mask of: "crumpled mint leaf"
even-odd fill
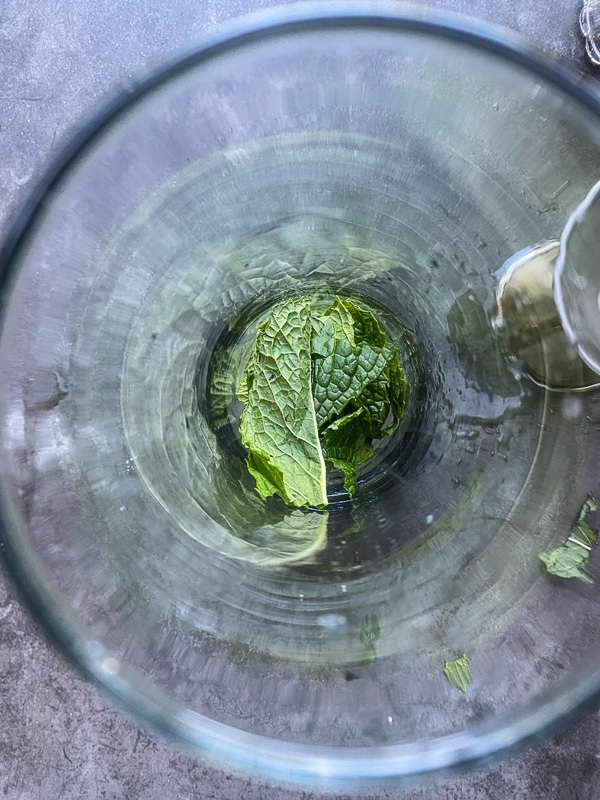
[[[364,431],[364,423],[359,414],[352,413],[332,424],[323,431],[324,447],[324,456],[334,467],[342,470],[345,476],[344,487],[352,497],[356,489],[357,467],[373,455],[374,451],[371,443],[367,438]]]
[[[388,363],[386,370],[386,376],[389,382],[388,387],[391,411],[393,418],[392,423],[386,428],[381,431],[381,435],[390,435],[396,428],[401,417],[403,416],[406,404],[406,381],[403,375],[403,372],[396,357]]]
[[[363,415],[364,410],[363,406],[350,411],[346,414],[344,416],[338,417],[324,430],[328,431],[336,431],[348,424],[355,419]]]
[[[353,320],[354,326],[354,336],[356,345],[363,343],[367,343],[373,347],[384,347],[387,343],[386,338],[377,320],[370,311],[363,309],[347,299],[342,301],[346,310]]]
[[[443,671],[450,682],[465,693],[472,679],[472,673],[469,664],[468,656],[464,653],[463,656],[455,660],[446,662]]]
[[[365,418],[368,422],[367,428],[371,437],[377,439],[380,435],[380,430],[381,426],[385,421],[388,415],[390,407],[389,390],[389,380],[387,376],[387,365],[386,368],[378,378],[366,386],[363,392],[356,402],[358,402],[365,412]]]
[[[590,514],[597,510],[597,504],[594,496],[592,492],[588,492],[587,497],[583,504],[579,515],[578,520],[579,521],[585,520]]]
[[[263,498],[278,494],[289,504],[321,507],[327,503],[323,479],[324,459],[344,472],[344,485],[351,495],[355,492],[358,466],[373,455],[372,439],[388,435],[395,429],[404,410],[406,386],[395,347],[387,343],[385,335],[374,315],[348,300],[337,297],[329,307],[312,306],[309,297],[290,302],[272,312],[267,321],[259,327],[255,346],[243,379],[239,381],[236,394],[245,405],[241,423],[242,441],[248,449],[247,466],[256,483],[256,489]],[[306,360],[307,352],[311,361],[310,380]],[[312,416],[312,426],[306,418]]]
[[[598,532],[591,528],[586,519],[596,508],[596,501],[591,491],[582,507],[577,520],[572,527],[570,535],[566,542],[562,545],[548,553],[542,553],[538,556],[543,570],[549,574],[564,578],[577,578],[586,583],[593,583],[593,579],[585,569],[589,560],[589,554],[598,537]]]
[[[317,308],[312,310],[312,321],[314,334],[313,339],[320,334],[324,326],[329,327],[336,339],[344,339],[349,342],[354,348],[354,321],[343,300],[336,296],[334,304],[324,310]]]
[[[265,497],[277,492],[292,506],[324,507],[327,503],[324,461],[320,443],[313,400],[310,346],[312,334],[310,299],[302,298],[289,301],[271,314],[263,325],[259,326],[256,343],[247,368],[247,401],[242,414],[240,427],[242,442],[249,452],[247,462],[249,470],[256,480],[259,493]]]
[[[543,553],[539,554],[540,561],[544,570],[549,574],[564,578],[578,578],[584,582],[593,584],[593,580],[584,569],[588,562],[589,558],[588,552],[584,548],[573,545],[563,545],[548,553]]]
[[[313,393],[318,427],[320,429],[337,415],[343,412],[348,403],[360,397],[367,386],[381,375],[390,359],[393,350],[388,346],[373,348],[364,342],[354,348],[349,341],[331,337],[320,352],[313,357],[314,369]]]
[[[248,402],[248,377],[244,376],[240,381],[236,394],[237,398],[246,405]]]

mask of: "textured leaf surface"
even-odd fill
[[[360,398],[366,387],[378,378],[384,370],[390,358],[391,350],[389,346],[373,348],[365,342],[354,348],[350,342],[332,337],[324,348],[325,356],[319,355],[314,358],[314,381],[313,392],[318,429],[343,411],[350,401]]]
[[[577,578],[586,583],[593,583],[593,579],[587,572],[585,568],[589,560],[589,554],[598,537],[598,533],[586,522],[586,517],[596,510],[596,500],[590,492],[583,505],[578,517],[571,530],[570,536],[564,544],[548,553],[542,553],[538,555],[543,570],[549,574],[564,578]]]
[[[371,312],[361,308],[349,300],[343,300],[344,306],[354,322],[354,338],[357,345],[364,342],[374,347],[384,347],[386,344],[386,338],[377,320]]]
[[[469,685],[472,679],[472,673],[469,664],[468,656],[464,653],[463,656],[455,660],[446,662],[444,669],[444,673],[450,682],[463,691],[466,692]]]
[[[333,466],[343,471],[345,476],[344,486],[350,495],[354,494],[356,487],[357,467],[373,455],[373,447],[364,432],[364,424],[359,415],[351,414],[337,422],[332,423],[323,433],[325,445],[324,454],[327,460],[331,462]]]
[[[385,422],[390,406],[389,393],[388,389],[389,385],[389,381],[386,374],[387,366],[385,371],[374,381],[369,384],[365,388],[358,401],[365,410],[365,417],[368,422],[367,428],[371,436],[375,437],[379,436],[380,426]]]
[[[341,339],[345,339],[350,342],[353,347],[355,345],[354,320],[347,307],[345,302],[337,296],[334,304],[329,308],[323,316],[325,323],[333,327],[335,337]]]
[[[578,578],[587,583],[593,583],[592,578],[585,572],[584,567],[587,565],[589,558],[588,550],[570,543],[559,547],[549,553],[543,553],[538,556],[540,560],[543,568],[547,573],[560,577],[567,578]]]
[[[248,449],[248,468],[257,481],[257,489],[264,498],[277,491],[290,505],[322,507],[327,504],[325,484],[325,465],[320,445],[312,394],[311,360],[310,351],[312,329],[309,299],[303,298],[297,301],[291,300],[274,312],[258,330],[256,344],[247,369],[247,401],[241,419],[242,442]]]
[[[401,368],[396,357],[388,363],[386,374],[388,381],[388,389],[390,402],[390,406],[393,418],[392,422],[388,428],[382,430],[382,435],[390,435],[396,428],[400,419],[404,413],[406,402],[406,382]]]

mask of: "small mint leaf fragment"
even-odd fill
[[[356,344],[366,343],[373,347],[384,347],[386,344],[386,338],[377,320],[371,312],[361,308],[349,300],[344,300],[343,303],[347,311],[352,318],[354,323],[354,336]]]
[[[360,633],[360,637],[361,643],[365,646],[367,653],[367,659],[373,662],[376,658],[376,652],[374,642],[380,638],[380,629],[377,617],[375,614],[365,616]]]
[[[582,506],[578,519],[579,522],[585,520],[589,515],[597,510],[597,504],[594,496],[592,492],[588,492],[587,497]]]
[[[597,509],[595,498],[590,491],[583,505],[577,519],[566,542],[548,553],[542,553],[538,556],[543,570],[548,574],[563,578],[576,578],[588,584],[593,583],[593,579],[585,569],[589,560],[589,554],[598,537],[598,532],[592,528],[585,519]]]
[[[588,552],[583,548],[576,545],[563,545],[548,553],[543,553],[539,554],[539,558],[542,565],[542,569],[549,574],[563,578],[577,578],[586,583],[593,583],[593,579],[588,575],[584,569],[588,562],[589,558]]]
[[[460,658],[446,662],[443,671],[450,682],[462,691],[466,692],[472,679],[472,673],[469,664],[469,659],[465,653]]]
[[[401,417],[403,416],[406,404],[406,381],[403,375],[403,371],[398,362],[396,357],[388,363],[386,374],[389,384],[389,393],[390,403],[393,420],[390,426],[382,431],[382,435],[389,435],[395,430]]]

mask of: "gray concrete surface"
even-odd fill
[[[10,800],[85,800],[89,798],[140,800],[244,800],[308,800],[318,795],[305,791],[291,791],[211,769],[138,728],[136,724],[113,709],[105,697],[96,694],[50,646],[21,603],[9,577],[0,572],[0,794]],[[0,238],[18,207],[59,146],[106,94],[139,67],[159,62],[162,56],[242,11],[270,6],[269,0],[172,0],[168,3],[157,0],[0,0]],[[544,745],[487,772],[482,771],[410,791],[385,791],[368,796],[417,800],[596,800],[600,799],[600,714],[594,713]],[[465,11],[522,32],[547,50],[587,70],[577,24],[579,0],[437,0],[430,5]]]

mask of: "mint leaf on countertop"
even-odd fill
[[[597,507],[594,495],[590,492],[583,504],[577,520],[572,527],[570,535],[565,543],[548,553],[541,553],[538,557],[545,572],[558,577],[567,578],[577,578],[586,583],[593,583],[593,579],[585,569],[589,560],[589,554],[598,537],[598,532],[591,528],[586,519]]]
[[[265,323],[259,326],[255,347],[248,363],[246,380],[247,402],[241,417],[241,441],[248,450],[248,468],[257,481],[257,489],[263,498],[277,492],[291,505],[321,507],[327,504],[324,461],[320,443],[312,394],[312,370],[310,350],[312,330],[309,298],[289,301],[269,316]]]

